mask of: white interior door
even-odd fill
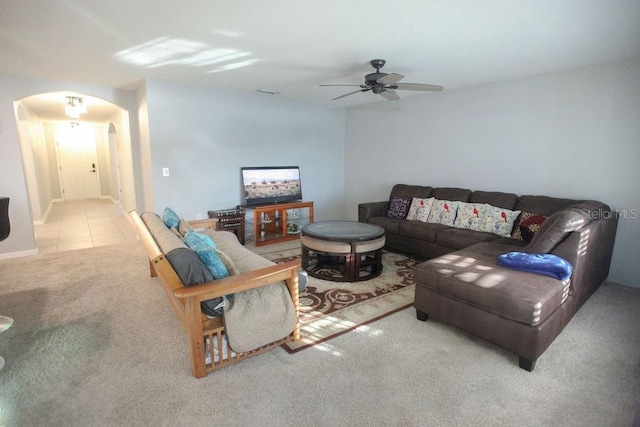
[[[56,134],[56,142],[58,154],[59,167],[64,199],[68,200],[94,198],[100,198],[98,181],[96,143],[94,135],[90,128],[78,126],[67,131],[61,131]]]

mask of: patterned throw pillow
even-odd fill
[[[168,228],[176,227],[177,229],[180,220],[179,216],[172,209],[168,207],[166,207],[163,212],[163,218],[162,216],[163,221]]]
[[[198,243],[192,248],[200,258],[212,275],[214,279],[221,279],[229,276],[229,273],[226,267],[215,248],[203,243]]]
[[[470,203],[460,202],[458,206],[457,216],[454,222],[454,227],[468,229],[477,231],[481,231],[482,221],[485,208],[484,204],[478,203]]]
[[[192,231],[190,231],[185,234],[184,239],[185,244],[189,247],[193,249],[196,245],[200,244],[204,244],[213,248],[217,248],[211,237],[205,234]]]
[[[395,197],[390,201],[390,206],[387,213],[387,217],[402,219],[406,219],[412,200],[412,198],[404,197]]]
[[[427,222],[434,200],[434,198],[413,198],[409,211],[407,215],[407,220],[415,220],[423,222]]]
[[[511,237],[514,239],[523,241],[530,243],[533,237],[539,228],[542,223],[547,217],[543,215],[527,212],[523,212],[520,216],[519,222],[514,229],[513,233]]]
[[[427,222],[432,223],[437,223],[450,226],[453,226],[455,219],[459,203],[461,203],[457,201],[453,201],[443,200],[434,199],[433,205]]]
[[[485,203],[485,212],[481,227],[481,231],[493,233],[503,237],[510,237],[512,232],[514,223],[521,211],[514,211],[497,207]]]

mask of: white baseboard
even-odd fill
[[[1,253],[0,255],[0,259],[6,259],[17,258],[27,256],[35,255],[39,254],[39,250],[37,249],[38,248],[30,250],[17,252],[5,253]]]
[[[49,204],[45,213],[44,214],[42,219],[33,221],[33,225],[43,225],[46,221],[51,210],[53,204],[56,203],[62,202],[65,200],[61,199],[52,199]]]
[[[120,200],[113,199],[113,197],[111,196],[101,196],[100,199],[103,200],[111,200],[113,204],[120,203]]]

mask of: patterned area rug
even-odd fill
[[[301,330],[301,340],[288,343],[282,346],[291,354],[323,342],[412,305],[414,300],[413,267],[419,262],[404,255],[388,252],[383,252],[383,271],[381,275],[371,280],[353,283],[345,282],[335,282],[309,277],[307,289],[299,295]],[[286,251],[263,254],[263,256],[277,263],[298,259],[300,255],[300,249],[291,249]],[[328,276],[332,273],[327,271]]]

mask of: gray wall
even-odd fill
[[[640,210],[640,198],[637,187],[640,180],[640,60],[547,74],[529,78],[408,97],[396,102],[381,102],[342,111],[257,93],[243,93],[151,80],[136,93],[108,88],[0,76],[0,196],[11,196],[12,235],[0,245],[0,254],[27,251],[35,248],[12,101],[39,93],[70,90],[102,97],[131,111],[132,145],[139,210],[172,207],[190,219],[209,210],[231,207],[240,202],[240,167],[247,165],[300,165],[302,173],[304,198],[316,201],[316,219],[356,218],[358,202],[386,199],[393,184],[399,182],[568,197],[600,199],[628,215],[620,220],[610,280],[639,287],[640,220],[632,215]],[[162,177],[162,167],[170,168],[170,178]],[[149,179],[144,176],[150,158]]]
[[[435,186],[456,186],[473,189],[601,200],[627,215],[620,219],[610,280],[639,287],[640,265],[638,258],[640,249],[640,193],[640,60],[568,71],[405,98],[397,102],[384,102],[348,109],[346,139],[345,203],[351,219],[356,219],[358,202],[387,199],[393,183],[421,184]]]
[[[160,212],[169,205],[180,215],[188,219],[196,218],[197,214],[207,215],[207,210],[224,209],[241,204],[240,167],[245,166],[286,165],[300,165],[304,199],[315,201],[316,220],[340,217],[343,211],[344,155],[344,110],[331,110],[324,106],[288,100],[281,97],[253,92],[249,93],[230,91],[159,81],[147,81],[146,94],[148,105],[149,134],[155,211]],[[162,177],[163,167],[169,168],[170,177]]]

